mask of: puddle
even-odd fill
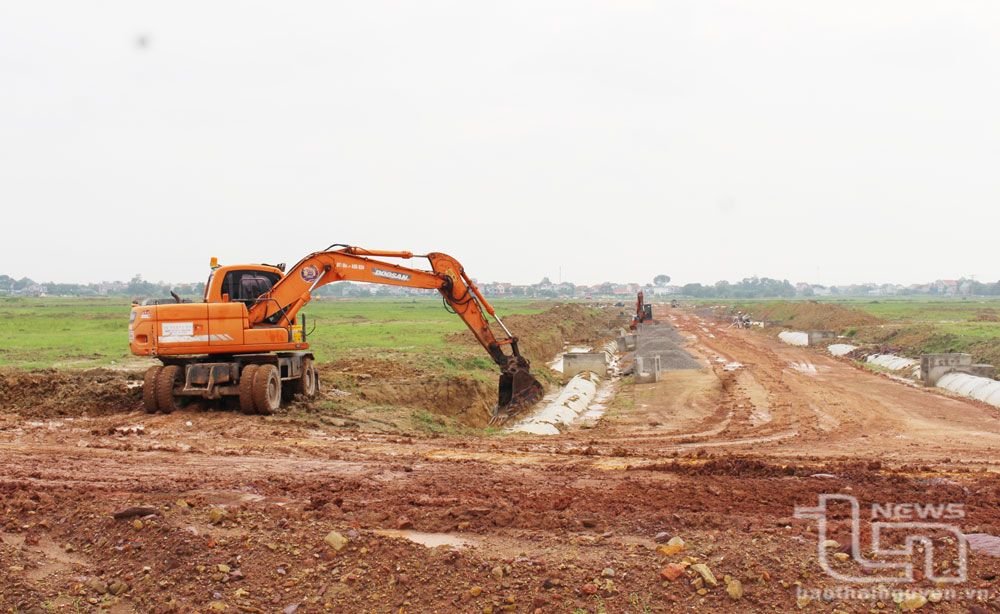
[[[443,546],[448,546],[459,549],[477,546],[477,542],[471,540],[457,535],[445,533],[426,533],[409,530],[375,530],[374,533],[381,536],[406,539],[429,548],[433,548]]]
[[[736,362],[731,362],[724,365],[723,368],[726,371],[731,371],[736,370],[744,366],[742,363]]]

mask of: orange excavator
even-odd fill
[[[439,290],[446,308],[460,316],[500,369],[498,400],[492,411],[494,421],[500,421],[538,402],[545,392],[541,384],[531,375],[529,361],[519,354],[518,343],[456,259],[441,253],[426,253],[432,270],[418,270],[379,260],[372,257],[409,259],[415,256],[407,251],[376,251],[336,244],[305,257],[286,273],[284,264],[219,266],[214,258],[202,303],[184,301],[172,291],[173,299],[148,299],[142,304],[133,303],[129,323],[130,350],[134,355],[158,357],[162,363],[145,371],[142,400],[147,413],[170,412],[185,406],[193,397],[234,401],[243,413],[270,414],[295,393],[311,398],[318,393],[320,383],[306,338],[305,315],[298,312],[312,299],[312,292],[324,284],[346,280]],[[499,341],[491,330],[486,314],[494,317],[507,336]]]
[[[636,313],[633,318],[629,328],[633,331],[637,329],[638,325],[644,322],[652,320],[652,305],[644,302],[644,295],[642,291],[639,291],[637,296]]]

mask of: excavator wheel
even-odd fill
[[[164,366],[156,378],[156,398],[158,409],[166,414],[181,409],[187,405],[187,398],[183,396],[175,395],[173,391],[177,384],[183,382],[184,374],[182,367],[175,365]]]
[[[254,405],[258,413],[262,415],[270,415],[281,406],[281,382],[278,370],[274,365],[266,364],[260,366],[253,378],[252,393]]]
[[[155,365],[147,369],[144,376],[142,393],[143,399],[143,406],[146,412],[150,414],[155,414],[158,410],[158,406],[156,398],[156,380],[163,368],[162,365]]]
[[[239,404],[241,413],[248,414],[252,414],[256,413],[252,392],[254,377],[258,369],[258,365],[254,364],[250,364],[243,367],[239,383]]]
[[[302,361],[301,369],[302,373],[300,378],[290,387],[294,390],[294,394],[299,394],[306,398],[312,398],[317,394],[319,387],[318,378],[318,374],[312,363],[312,359],[306,358]]]

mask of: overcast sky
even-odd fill
[[[997,236],[1000,185],[1000,2],[897,1],[485,2],[22,2],[3,0],[0,14],[0,273],[43,281],[81,282],[128,278],[139,271],[147,280],[192,281],[204,279],[212,255],[224,263],[294,261],[331,243],[452,254],[478,279],[534,283],[547,276],[575,282],[646,281],[663,272],[679,283],[764,276],[828,284],[873,281],[911,282],[974,275],[985,282],[1000,279]]]

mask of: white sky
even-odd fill
[[[8,2],[0,7],[0,273],[43,281],[80,282],[127,278],[140,271],[147,280],[196,281],[205,277],[211,255],[227,263],[288,261],[336,242],[380,249],[447,252],[480,281],[538,282],[545,275],[579,283],[649,280],[663,272],[682,284],[757,275],[829,284],[871,281],[911,282],[974,275],[987,282],[1000,278],[996,239],[1000,183],[1000,2],[897,1],[483,2]]]

